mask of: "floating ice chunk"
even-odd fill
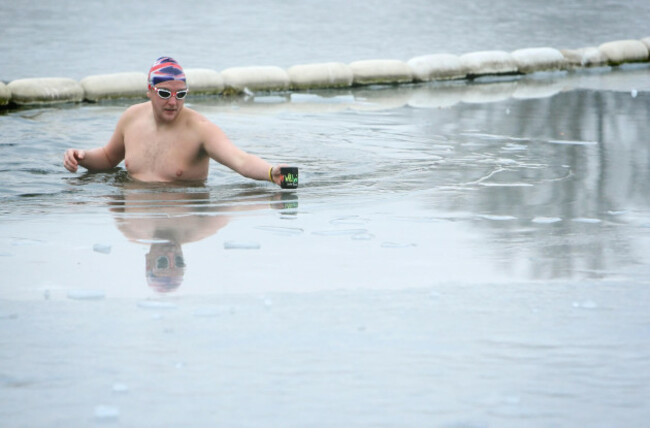
[[[305,231],[301,228],[287,227],[265,226],[259,226],[255,229],[271,232],[280,235],[285,235],[289,236],[302,234]]]
[[[575,222],[593,224],[597,224],[602,222],[602,220],[595,218],[573,218],[572,221]]]
[[[202,308],[199,308],[194,311],[193,314],[195,317],[204,318],[210,318],[219,316],[222,311],[217,307],[206,307]]]
[[[362,241],[367,240],[372,240],[376,236],[370,233],[360,233],[358,234],[352,235],[351,239],[354,240],[358,240]]]
[[[74,300],[101,300],[105,298],[106,294],[104,291],[98,290],[70,290],[67,294],[67,298]]]
[[[575,308],[586,309],[594,309],[598,308],[598,304],[591,300],[584,300],[586,301],[577,302],[573,302],[572,306]]]
[[[119,408],[114,406],[102,405],[97,405],[94,410],[94,415],[96,419],[104,420],[115,419],[119,418],[120,413]]]
[[[104,254],[110,254],[111,250],[111,245],[98,243],[93,245],[93,251]]]
[[[129,391],[129,389],[127,385],[122,383],[115,383],[112,388],[113,392],[120,393],[125,393]]]
[[[480,215],[479,217],[487,220],[498,221],[508,221],[515,220],[518,218],[510,215]]]
[[[357,235],[367,233],[367,229],[344,229],[342,230],[333,230],[317,231],[313,232],[314,235],[325,236],[332,236],[353,235]]]
[[[151,300],[146,300],[138,302],[137,306],[144,309],[175,309],[178,307],[174,303],[161,301]]]
[[[407,248],[414,247],[417,245],[413,243],[403,243],[387,242],[383,242],[381,245],[382,248],[389,248],[394,249]]]
[[[636,98],[638,94],[638,93],[637,89],[632,89],[631,92],[631,96],[634,98]]]
[[[547,142],[552,144],[569,145],[597,145],[598,143],[599,142],[592,141],[588,141],[566,140],[548,140]]]
[[[231,249],[255,250],[261,248],[260,244],[256,242],[231,241],[228,241],[224,243],[224,249],[230,250]]]
[[[536,217],[532,219],[533,224],[534,223],[541,224],[550,224],[560,222],[562,221],[562,219],[557,217]]]

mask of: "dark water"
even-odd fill
[[[300,188],[293,192],[246,180],[214,163],[204,186],[137,185],[123,171],[69,174],[61,165],[66,147],[91,148],[107,141],[127,101],[4,111],[0,117],[0,419],[9,426],[368,426],[505,427],[642,426],[649,420],[650,254],[649,147],[650,71],[644,66],[544,75],[499,82],[415,85],[238,98],[191,98],[187,103],[221,126],[236,144],[275,163],[284,162],[300,166]],[[0,79],[58,74],[78,78],[99,72],[144,70],[161,49],[201,67],[362,59],[541,45],[580,46],[618,38],[645,37],[647,3],[499,2],[479,8],[474,2],[344,3],[283,2],[264,7],[258,2],[193,2],[173,13],[158,12],[157,3],[4,3],[0,9]],[[36,58],[51,66],[33,67]]]

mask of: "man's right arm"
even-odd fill
[[[66,169],[75,173],[80,165],[90,171],[99,171],[112,169],[116,166],[123,160],[125,155],[124,136],[123,129],[127,114],[124,114],[120,119],[112,136],[108,143],[104,146],[95,148],[89,150],[73,149],[66,150],[64,157],[64,165]]]

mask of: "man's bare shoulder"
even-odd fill
[[[151,111],[151,103],[148,101],[132,105],[124,111],[123,116],[128,117],[132,117],[140,115]]]
[[[187,121],[192,128],[197,128],[203,131],[210,131],[219,130],[218,126],[201,113],[188,107],[184,107],[183,110]]]

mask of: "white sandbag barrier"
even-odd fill
[[[226,69],[220,73],[223,78],[226,94],[235,94],[248,91],[252,92],[263,91],[285,91],[289,89],[290,82],[287,72],[281,68],[273,66],[254,66],[250,67],[238,67]]]
[[[390,59],[356,61],[349,64],[335,62],[295,65],[286,70],[276,66],[233,67],[220,72],[210,69],[185,69],[190,94],[230,95],[272,92],[303,91],[312,89],[345,88],[357,86],[406,84],[414,82],[427,82],[476,79],[485,76],[522,75],[541,72],[572,71],[592,67],[612,67],[627,63],[650,62],[650,36],[639,40],[619,40],[582,48],[560,50],[549,47],[527,48],[508,52],[496,50],[467,53],[459,56],[451,54],[433,54],[414,57],[406,62]],[[145,98],[147,88],[146,73],[116,73],[86,77],[79,82],[64,78],[43,78],[21,79],[5,84],[0,81],[0,107],[89,101],[94,102],[104,99],[121,98]],[[493,91],[481,89],[482,95],[480,99],[492,100],[501,98],[507,91]],[[456,102],[459,90],[454,89],[452,97],[446,96],[435,102],[441,106]],[[526,92],[521,92],[522,97],[532,96]]]
[[[408,66],[412,69],[414,80],[424,82],[435,80],[448,80],[463,79],[467,77],[467,69],[462,63],[460,59],[457,55],[449,54],[434,54],[430,55],[420,56],[413,58],[407,62]]]
[[[515,61],[511,54],[503,51],[480,51],[462,55],[460,58],[461,63],[467,70],[467,76],[473,78],[488,75],[510,75],[518,73],[518,69]]]
[[[4,83],[0,82],[0,106],[7,106],[11,99],[11,92]]]
[[[543,71],[550,71],[565,70],[567,67],[567,61],[559,50],[548,47],[542,47],[540,48],[532,48],[516,50],[511,53],[519,73],[526,74]]]
[[[397,60],[365,60],[351,63],[350,67],[353,73],[353,84],[358,85],[391,84],[409,83],[413,81],[413,74],[411,68],[404,62]]]
[[[335,88],[348,87],[352,86],[354,76],[351,68],[346,64],[334,62],[326,63],[298,65],[289,68],[287,71],[290,81],[290,85],[291,89],[306,89]]]
[[[203,94],[207,95],[214,94],[221,94],[225,88],[223,77],[216,71],[209,69],[185,69],[186,81],[191,94]]]
[[[11,102],[18,105],[48,104],[66,102],[79,102],[83,100],[84,96],[84,91],[81,85],[76,81],[72,79],[62,78],[30,78],[15,80],[9,83],[8,88],[11,92]]]
[[[607,59],[610,65],[618,65],[623,63],[638,62],[643,62],[648,61],[649,55],[648,47],[641,40],[622,40],[600,44],[599,49],[601,52]]]
[[[596,47],[583,47],[585,48],[573,49],[564,49],[560,51],[566,60],[567,69],[574,69],[590,67],[599,67],[607,65],[608,61],[604,54]]]
[[[144,97],[147,90],[147,75],[144,73],[114,73],[116,74],[95,75],[84,78],[80,82],[85,94],[83,99],[94,102],[103,99]]]
[[[641,39],[641,41],[649,50],[650,52],[650,37],[646,37],[646,38]]]

